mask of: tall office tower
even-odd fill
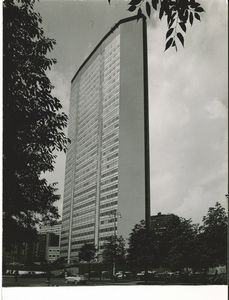
[[[146,218],[148,223],[150,218],[148,126],[148,101],[146,23],[144,17],[137,21],[136,16],[120,21],[108,32],[81,66],[72,80],[71,91],[69,126],[68,135],[71,141],[67,152],[61,238],[61,256],[67,258],[69,262],[77,258],[78,251],[84,243],[94,243],[97,249],[102,250],[107,239],[113,235],[128,237],[135,224]]]

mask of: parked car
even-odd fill
[[[127,277],[125,273],[126,272],[120,271],[116,273],[115,276],[117,279],[123,279]]]
[[[85,276],[81,275],[72,275],[65,277],[65,283],[68,284],[72,283],[73,284],[86,284],[86,280]]]
[[[142,279],[145,275],[145,271],[141,271],[137,273],[136,276],[140,279]]]
[[[142,272],[139,272],[136,274],[138,279],[143,280],[144,279],[146,274],[145,271],[140,271]],[[150,280],[155,275],[156,271],[150,270],[148,270],[147,272],[147,276]]]

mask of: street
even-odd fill
[[[3,284],[2,282],[3,287],[34,287],[61,286],[76,286],[73,284],[66,284],[64,278],[51,278],[49,284],[46,283],[46,278],[27,278],[19,277],[17,281],[18,282],[16,282],[14,277],[7,276],[3,276]],[[140,282],[135,280],[127,281],[121,281],[101,280],[95,280],[97,279],[93,280],[87,281],[86,286],[93,286],[114,285],[135,285]],[[78,285],[81,286],[83,285]]]
[[[16,283],[14,276],[3,276],[3,287],[44,287],[51,286],[55,287],[62,286],[76,286],[78,285],[70,284],[66,284],[64,278],[51,278],[49,283],[46,282],[46,278],[27,278],[19,277]],[[116,280],[116,281],[105,279],[107,280],[91,279],[92,280],[87,280],[86,284],[83,285],[81,284],[77,286],[100,286],[115,285],[119,286],[140,285],[194,285],[198,284],[199,283],[181,282],[183,281],[177,282],[169,282],[165,280],[163,281],[153,281],[151,280],[147,282],[142,281],[138,280]]]

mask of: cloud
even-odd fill
[[[149,84],[150,106],[151,183],[151,208],[153,215],[159,211],[167,213],[172,212],[185,217],[192,218],[197,222],[201,221],[202,217],[206,212],[208,207],[219,201],[226,205],[225,197],[227,185],[227,171],[225,167],[227,163],[226,147],[227,119],[227,41],[226,35],[227,29],[225,2],[221,0],[216,3],[212,1],[202,1],[206,11],[201,23],[196,23],[188,32],[185,38],[185,49],[181,48],[177,53],[171,49],[164,52],[166,24],[162,22],[160,26],[148,27]]]
[[[201,22],[196,21],[193,26],[189,26],[185,38],[185,49],[180,45],[178,53],[172,50],[164,51],[167,26],[165,21],[159,21],[156,13],[148,24],[148,53],[149,75],[151,169],[151,207],[153,215],[159,211],[166,213],[175,213],[184,217],[190,218],[199,223],[209,207],[219,200],[226,207],[226,200],[224,196],[227,192],[227,46],[227,5],[225,0],[203,0],[202,4],[205,9]],[[52,10],[53,6],[44,5],[42,15],[46,15],[47,27],[57,40],[55,54],[58,59],[58,63],[49,76],[55,88],[52,93],[62,101],[64,111],[68,112],[70,88],[70,82],[74,72],[82,62],[86,52],[90,51],[91,45],[95,45],[116,20],[127,15],[126,4],[113,0],[113,7],[89,3],[86,7],[79,4],[64,5],[60,3],[55,6],[55,15]],[[50,181],[58,181],[61,195],[63,192],[65,155],[58,155],[55,172],[47,175]],[[61,211],[62,201],[58,202]]]
[[[47,71],[47,75],[49,78],[54,88],[52,91],[52,95],[58,98],[60,101],[63,107],[63,111],[68,114],[69,110],[69,106],[70,90],[70,81],[68,77],[54,68],[50,71]]]

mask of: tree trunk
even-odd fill
[[[90,277],[91,265],[89,261],[88,268],[88,280],[90,280]]]

